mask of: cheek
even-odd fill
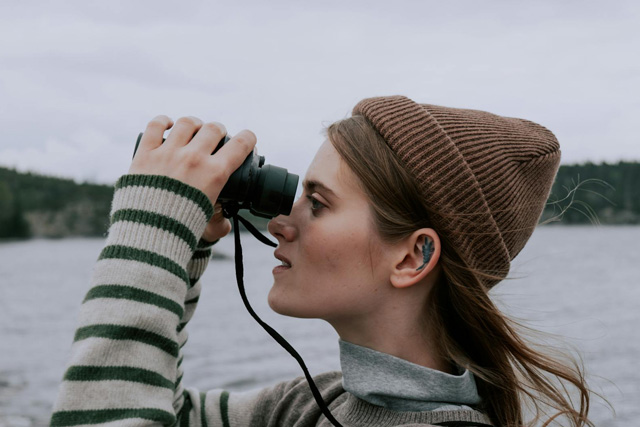
[[[307,235],[301,239],[301,260],[305,269],[322,276],[330,276],[343,275],[350,276],[365,267],[369,267],[370,262],[369,247],[369,240],[366,231],[352,228],[348,229],[336,227],[330,227],[330,232],[325,231],[316,233],[312,229]]]

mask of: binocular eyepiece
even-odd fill
[[[218,197],[223,209],[223,213],[225,217],[233,216],[240,209],[247,209],[254,215],[265,218],[270,219],[280,214],[289,215],[292,208],[299,179],[298,175],[290,173],[284,168],[266,164],[264,156],[258,156],[255,148],[247,157],[242,164],[231,176]],[[212,154],[215,154],[230,138],[227,134],[218,144]],[[138,147],[143,133],[139,133],[134,152],[134,157]]]

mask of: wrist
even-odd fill
[[[206,195],[196,188],[169,177],[156,175],[135,175],[129,174],[121,177],[116,183],[111,213],[111,227],[109,233],[109,243],[136,248],[158,254],[184,266],[198,247],[200,238],[213,212],[213,207]]]
[[[197,246],[197,250],[208,249],[209,249],[214,245],[219,242],[220,239],[216,239],[212,241],[210,241],[204,238],[201,238],[198,243]]]

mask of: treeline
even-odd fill
[[[7,238],[50,237],[54,238],[72,236],[103,236],[108,227],[110,204],[113,194],[113,188],[109,186],[85,183],[79,184],[72,180],[53,177],[30,173],[21,173],[12,169],[0,168],[0,237]]]
[[[12,169],[0,167],[0,238],[21,238],[44,237],[48,238],[105,236],[108,229],[110,208],[114,190],[113,186],[85,183],[77,183],[71,180],[30,173],[22,173]],[[261,229],[266,229],[267,220],[245,213],[241,214]]]
[[[108,228],[110,205],[113,194],[113,186],[77,182],[71,180],[30,173],[21,173],[11,169],[0,167],[0,238],[12,238],[90,236],[105,236]],[[560,224],[584,224],[591,223],[614,224],[640,224],[640,162],[620,162],[616,164],[597,164],[565,165],[561,166],[545,211],[542,220],[553,218]],[[244,213],[259,229],[266,229],[267,220]]]
[[[597,164],[589,163],[577,165],[562,165],[556,178],[542,218],[543,221],[553,218],[560,224],[640,224],[640,162],[620,162],[615,164]]]

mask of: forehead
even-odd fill
[[[327,139],[318,150],[313,160],[306,173],[305,180],[320,182],[335,192],[339,198],[343,194],[359,193],[364,195],[359,185],[359,180],[343,160],[337,151]]]

